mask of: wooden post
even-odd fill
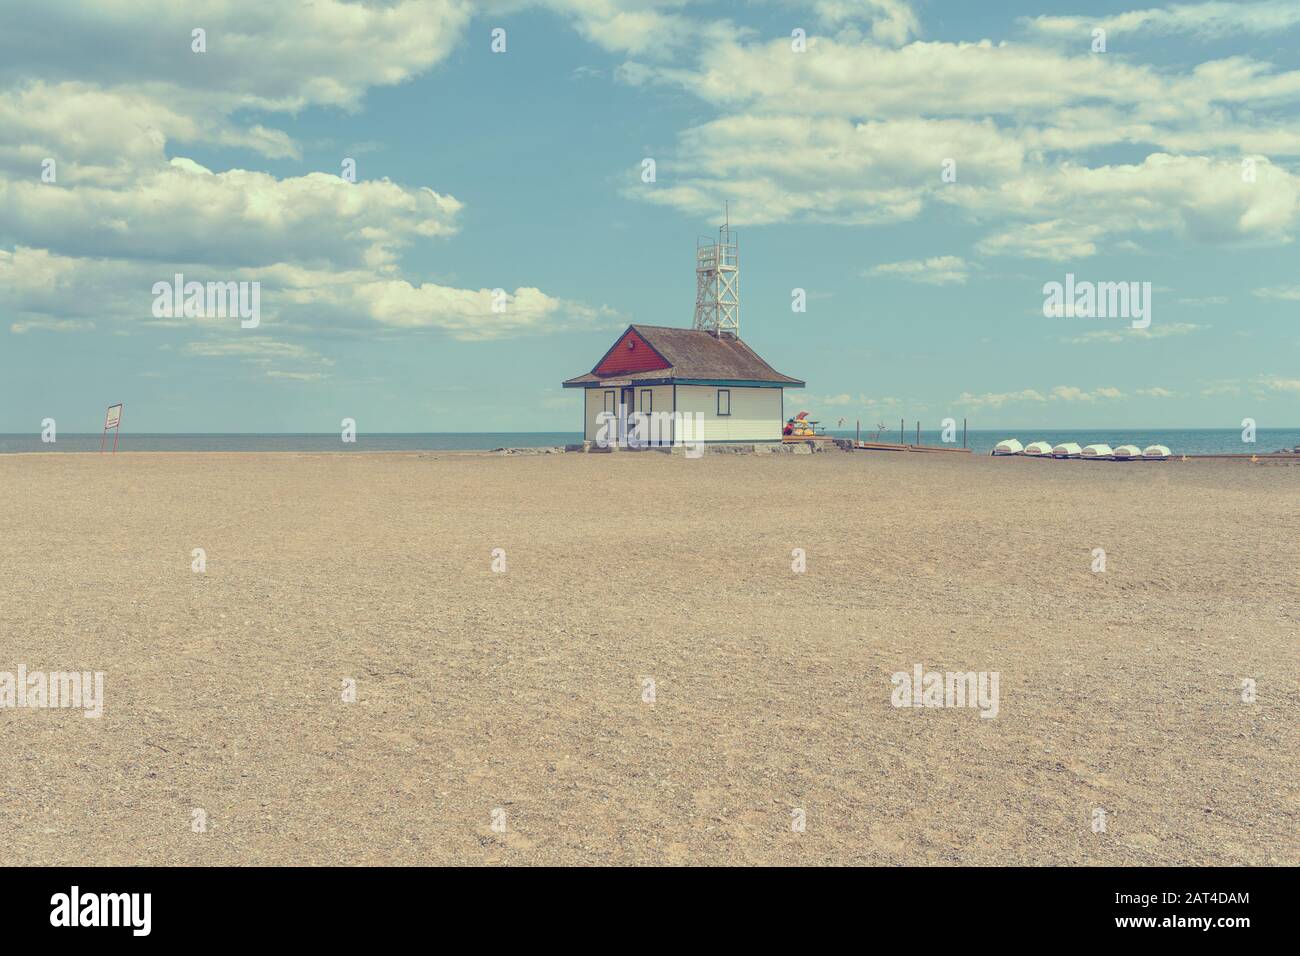
[[[916,443],[919,447],[920,443],[920,424],[918,419],[916,426]]]
[[[856,421],[855,441],[860,443],[860,419]]]
[[[899,444],[901,445],[905,444],[904,431],[905,423],[904,419],[900,419],[900,440]]]
[[[967,420],[965,417],[963,420],[963,449],[967,448]]]

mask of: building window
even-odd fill
[[[729,389],[719,389],[717,392],[717,416],[730,416],[731,412],[731,398]]]
[[[640,395],[641,406],[640,410],[644,413],[652,413],[652,390],[648,389],[642,389]]]
[[[608,390],[604,392],[604,411],[608,413],[614,413],[615,398],[616,392],[612,390]]]

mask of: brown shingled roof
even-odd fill
[[[777,372],[740,339],[729,335],[718,336],[706,331],[634,324],[628,327],[637,333],[670,364],[670,368],[628,373],[616,373],[602,377],[590,372],[565,381],[565,387],[579,387],[607,380],[655,381],[694,380],[770,383],[802,388],[804,382]]]

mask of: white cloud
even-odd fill
[[[328,368],[336,363],[316,351],[300,344],[278,340],[264,335],[251,335],[232,329],[230,338],[208,338],[187,343],[180,351],[186,356],[219,359],[234,359],[260,369],[266,377],[301,382],[321,381],[329,378]]]
[[[356,109],[369,88],[403,83],[447,58],[473,12],[465,0],[404,0],[371,6],[323,0],[305,6],[289,0],[234,0],[196,15],[162,0],[139,0],[129,14],[106,16],[94,2],[49,5],[9,4],[0,38],[0,120],[0,304],[14,315],[13,334],[35,329],[75,331],[105,323],[221,327],[218,321],[152,318],[150,288],[180,272],[190,281],[261,281],[264,322],[282,334],[326,324],[392,330],[434,329],[463,339],[544,332],[602,319],[603,312],[526,287],[516,289],[502,315],[483,305],[491,290],[461,290],[402,275],[401,256],[410,246],[456,235],[461,201],[430,188],[365,178],[346,183],[335,170],[283,177],[248,169],[210,170],[176,151],[181,142],[249,149],[270,158],[298,158],[301,149],[288,135],[245,118],[259,111],[296,111],[308,106]],[[207,53],[190,52],[190,30],[197,25],[207,30]],[[56,182],[42,182],[42,161],[55,159]],[[200,342],[196,357],[217,357],[213,344]],[[602,4],[577,4],[596,16]]]
[[[1102,400],[1113,400],[1122,398],[1124,394],[1114,387],[1102,387],[1089,391],[1073,386],[1056,386],[1051,391],[1050,398],[1070,402],[1085,402],[1090,403]]]
[[[519,288],[498,298],[492,289],[464,290],[427,283],[415,286],[403,279],[365,283],[352,290],[353,299],[376,321],[391,328],[409,329],[432,328],[440,329],[461,340],[492,339],[537,332],[613,326],[614,313],[555,298],[535,288]]]
[[[1059,37],[1090,38],[1093,28],[1105,29],[1109,37],[1144,32],[1159,34],[1184,33],[1207,39],[1246,33],[1266,35],[1286,30],[1300,24],[1300,7],[1291,0],[1266,0],[1262,2],[1217,2],[1171,5],[1167,7],[1130,11],[1111,16],[1040,16],[1023,20],[1032,31]]]
[[[722,41],[700,54],[698,68],[633,64],[620,74],[637,82],[676,85],[721,111],[721,116],[682,131],[673,155],[659,158],[659,183],[628,187],[628,196],[710,216],[726,198],[733,200],[733,220],[742,224],[803,221],[869,225],[908,221],[941,202],[990,227],[976,248],[979,253],[1067,261],[1118,247],[1136,249],[1134,236],[1161,234],[1210,243],[1288,243],[1300,218],[1300,177],[1272,157],[1300,155],[1300,135],[1285,110],[1300,100],[1300,71],[1284,71],[1242,55],[1181,69],[1024,44],[915,42],[894,50],[847,33],[811,39],[807,53],[793,54],[783,38],[761,43]],[[1087,153],[1119,144],[1141,150],[1139,160],[1089,166]],[[944,160],[956,162],[956,182],[940,180]],[[1256,181],[1244,181],[1243,159],[1256,163]]]
[[[1294,378],[1285,378],[1277,376],[1262,376],[1259,380],[1259,384],[1272,391],[1278,391],[1292,393],[1300,395],[1300,379]]]
[[[814,11],[823,22],[835,26],[851,22],[871,21],[871,35],[877,40],[886,43],[901,44],[921,33],[919,19],[909,3],[904,0],[813,0]]]
[[[1125,396],[1119,389],[1112,387],[1099,387],[1089,391],[1075,386],[1059,385],[1050,389],[1047,395],[1036,389],[1024,389],[1013,392],[973,394],[965,391],[956,401],[957,406],[969,408],[988,408],[997,409],[1009,404],[1036,403],[1044,403],[1055,401],[1092,403],[1099,401],[1120,399]]]
[[[140,259],[161,262],[203,262],[216,269],[284,262],[327,264],[345,268],[364,264],[376,269],[393,263],[400,248],[418,238],[446,237],[454,233],[461,202],[428,189],[407,189],[386,180],[350,182],[322,172],[280,180],[268,174],[235,169],[216,174],[184,158],[138,169],[134,180],[122,185],[87,184],[73,187],[42,183],[38,178],[0,180],[0,221],[25,244],[78,256]]]
[[[1233,381],[1225,380],[1210,384],[1201,390],[1200,394],[1207,397],[1219,395],[1241,395],[1241,386]]]
[[[295,381],[313,382],[329,378],[328,374],[317,372],[288,371],[276,369],[270,369],[266,371],[267,377]]]
[[[130,183],[142,168],[164,165],[166,143],[177,140],[246,147],[272,158],[299,158],[299,148],[286,134],[257,125],[242,128],[221,114],[202,110],[189,115],[147,93],[105,90],[83,82],[48,83],[30,80],[0,99],[0,173],[16,180],[39,181],[45,158],[55,159],[56,184],[64,186],[90,184],[121,186]]]
[[[613,311],[551,296],[533,287],[518,288],[497,298],[493,289],[467,290],[379,274],[362,265],[346,270],[280,264],[213,271],[202,264],[184,263],[176,265],[188,281],[256,281],[261,283],[261,328],[283,335],[328,327],[355,332],[396,334],[430,330],[464,340],[543,334],[576,329],[613,327],[620,317]],[[156,281],[173,282],[173,269],[143,260],[69,257],[21,246],[11,253],[0,249],[0,309],[19,317],[14,333],[43,328],[76,332],[92,315],[103,322],[188,329],[207,334],[224,329],[236,339],[195,341],[191,355],[207,357],[267,357],[273,348],[297,348],[286,343],[274,347],[261,338],[243,338],[236,318],[153,318],[153,285]],[[505,309],[499,313],[492,307],[500,300]],[[273,357],[292,357],[283,350]]]
[[[810,395],[802,397],[805,403],[812,404],[834,406],[841,406],[853,404],[853,396],[848,393],[842,393],[837,395],[819,397]]]
[[[807,53],[792,53],[787,37],[750,45],[726,39],[701,53],[698,68],[640,66],[634,73],[639,81],[675,84],[719,107],[772,114],[858,118],[969,117],[1003,116],[1032,124],[1052,125],[1063,107],[1122,107],[1128,119],[1158,127],[1175,128],[1192,121],[1215,117],[1215,104],[1251,104],[1257,109],[1294,98],[1300,87],[1300,72],[1277,72],[1268,63],[1241,56],[1202,63],[1187,72],[1164,70],[1116,56],[1066,52],[1030,44],[978,42],[916,42],[894,49],[854,38],[811,37]]]
[[[1293,286],[1277,286],[1261,288],[1253,290],[1253,295],[1261,298],[1288,301],[1300,301],[1300,285]]]
[[[502,14],[537,6],[552,10],[594,44],[635,57],[618,71],[625,82],[676,85],[719,112],[679,134],[675,155],[661,156],[659,184],[630,186],[629,195],[711,217],[724,197],[735,198],[734,221],[875,224],[908,221],[941,204],[986,229],[977,252],[1062,261],[1135,246],[1143,235],[1162,234],[1208,242],[1286,243],[1300,220],[1300,179],[1276,157],[1300,155],[1300,133],[1280,110],[1300,101],[1300,73],[1239,55],[1184,68],[1025,43],[911,42],[921,28],[912,6],[899,0],[810,0],[811,12],[834,36],[813,36],[806,54],[794,54],[786,36],[761,42],[689,0],[500,0],[481,7],[464,0],[402,0],[367,6],[335,0],[232,0],[204,11],[208,53],[190,51],[191,11],[163,0],[137,0],[124,15],[87,0],[52,5],[19,0],[6,6],[0,37],[0,236],[0,270],[16,280],[0,293],[22,330],[141,316],[140,289],[180,268],[200,279],[256,278],[266,285],[267,315],[283,331],[322,322],[371,324],[387,331],[434,329],[468,339],[600,324],[608,312],[519,285],[504,314],[483,309],[489,290],[452,288],[402,273],[401,255],[414,244],[455,235],[462,203],[430,188],[374,179],[347,185],[331,171],[282,178],[244,169],[208,170],[182,155],[186,143],[208,143],[274,158],[298,158],[302,148],[273,119],[309,107],[358,110],[371,88],[401,84],[444,63],[479,9]],[[1202,33],[1283,28],[1293,15],[1284,4],[1222,5],[1207,2],[1128,14],[1116,30],[1194,28]],[[878,274],[938,283],[962,283],[971,267],[960,255],[882,265]],[[1088,166],[1086,152],[1114,145],[1137,147],[1140,161]],[[1038,39],[1070,28],[1062,18],[1039,18],[1030,31]],[[42,184],[37,173],[43,157],[57,157],[60,180]],[[1241,181],[1242,155],[1257,159],[1257,181]],[[940,162],[957,159],[957,183],[940,181]],[[55,277],[64,284],[41,287],[38,276]]]
[[[1290,242],[1300,216],[1300,177],[1265,160],[1258,162],[1256,182],[1243,182],[1240,161],[1152,154],[1140,163],[1089,168],[1070,165],[1035,172],[993,188],[955,191],[944,196],[979,219],[1002,217],[1031,218],[1050,209],[1059,213],[1053,218],[1015,226],[982,239],[977,248],[985,254],[1015,255],[1061,261],[1093,255],[1101,242],[1133,234],[1160,232],[1203,242]]]
[[[899,398],[890,396],[874,397],[859,393],[855,396],[847,392],[838,394],[822,396],[806,394],[798,399],[803,406],[812,406],[849,407],[859,409],[866,413],[881,413],[903,407],[906,403]],[[909,407],[918,408],[917,404],[913,402]]]
[[[14,334],[25,334],[34,330],[62,332],[77,332],[94,330],[95,326],[94,322],[65,319],[34,319],[26,321],[17,321],[10,324],[10,331]]]
[[[1209,327],[1190,323],[1154,324],[1147,328],[1122,327],[1115,329],[1094,330],[1074,337],[1065,337],[1060,340],[1068,344],[1089,344],[1097,342],[1116,343],[1138,340],[1153,340],[1189,334]]]
[[[893,263],[880,264],[871,268],[868,274],[898,278],[917,283],[941,285],[946,284],[965,284],[969,275],[969,265],[960,257],[948,255],[918,260],[911,260]]]
[[[177,111],[195,117],[214,110],[227,115],[238,107],[293,112],[310,105],[356,108],[370,87],[400,84],[444,61],[467,26],[473,7],[467,0],[393,0],[382,5],[363,5],[335,0],[237,0],[205,5],[201,11],[166,0],[133,0],[127,8],[111,10],[97,0],[72,0],[55,4],[32,0],[8,0],[0,33],[0,82],[19,82],[36,75],[52,82],[76,80],[173,104]],[[198,26],[206,30],[207,53],[191,52],[191,31]]]
[[[262,336],[227,340],[208,340],[188,343],[183,350],[186,354],[210,357],[235,357],[258,362],[279,358],[287,358],[305,361],[316,361],[332,365],[332,360],[325,359],[313,350],[298,344],[280,341]]]
[[[972,394],[968,392],[963,392],[956,401],[957,406],[973,408],[1000,408],[1007,404],[1026,402],[1042,403],[1047,401],[1047,397],[1037,390],[1031,389],[1023,389],[1016,392]]]
[[[1000,255],[1054,261],[1067,261],[1090,257],[1097,252],[1096,240],[1103,235],[1100,225],[1060,219],[1052,219],[1040,222],[1018,225],[984,237],[976,245],[977,251],[984,255],[995,256]]]
[[[748,37],[753,32],[724,19],[712,18],[704,0],[474,0],[475,12],[483,16],[484,21],[510,30],[512,14],[539,9],[548,10],[564,21],[583,39],[607,51],[662,60],[725,38]],[[702,8],[702,16],[690,16],[690,6]],[[579,73],[576,69],[572,77],[591,76],[600,73]]]
[[[714,215],[724,196],[733,200],[733,221],[743,224],[806,221],[864,224],[898,222],[915,218],[942,184],[939,180],[939,157],[956,155],[998,180],[1016,175],[1022,170],[1023,151],[990,121],[905,119],[856,123],[839,117],[745,114],[723,117],[682,132],[676,153],[684,159],[661,161],[657,184],[641,184],[638,174],[624,193],[634,198],[675,207],[696,215]],[[923,177],[918,171],[933,168],[933,177]]]

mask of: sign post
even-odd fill
[[[113,452],[115,455],[120,429],[120,423],[122,415],[123,406],[122,402],[111,406],[107,409],[105,423],[103,433],[101,437],[101,444],[100,453],[104,452],[104,446],[106,439],[107,432],[110,428],[114,430],[114,437]]]

